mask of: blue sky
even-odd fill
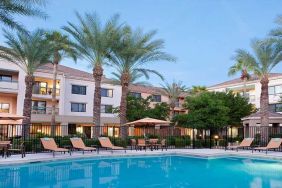
[[[166,47],[166,51],[178,58],[177,63],[160,62],[150,65],[150,69],[155,69],[164,75],[167,81],[180,80],[187,86],[196,85],[204,85],[209,86],[232,78],[227,76],[228,69],[233,63],[231,59],[236,49],[241,48],[249,50],[250,40],[254,38],[261,38],[266,36],[270,29],[275,27],[274,19],[277,15],[282,14],[282,0],[141,0],[137,1],[131,0],[49,0],[46,11],[50,18],[45,21],[33,18],[19,18],[20,21],[25,24],[28,29],[32,30],[38,27],[49,29],[59,29],[69,21],[76,23],[77,21],[74,11],[81,13],[88,12],[97,12],[101,19],[105,20],[115,13],[119,13],[122,21],[126,22],[135,28],[142,27],[144,31],[157,30],[158,32],[156,36],[165,40]],[[75,64],[70,60],[64,60],[62,64],[91,72],[91,70],[84,61],[80,60]],[[163,82],[157,77],[152,77],[149,82],[155,85],[158,85]],[[111,69],[105,66],[105,72],[107,77],[111,77]],[[273,72],[280,72],[282,65],[279,65]],[[5,42],[0,32],[0,43]]]

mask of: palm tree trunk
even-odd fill
[[[267,76],[265,76],[261,79],[260,84],[261,82],[261,90],[260,107],[260,112],[262,113],[261,122],[261,126],[269,127],[269,119],[268,115],[269,107],[269,100],[268,89],[268,85],[269,81]]]
[[[94,69],[93,70],[93,75],[95,82],[94,100],[93,103],[94,104],[93,109],[93,122],[96,127],[96,130],[94,127],[93,136],[99,137],[100,135],[100,131],[101,127],[100,123],[101,105],[101,82],[103,74],[103,69],[101,65],[95,65]]]
[[[23,110],[23,115],[25,118],[23,120],[23,125],[24,125],[23,129],[23,133],[24,137],[28,137],[29,136],[29,132],[31,121],[31,116],[32,98],[32,93],[34,82],[34,76],[32,75],[26,75],[25,78],[26,89],[25,92],[25,96]]]
[[[172,120],[174,118],[175,114],[174,107],[175,109],[175,104],[171,103],[170,106],[171,111],[170,112],[170,120]]]
[[[244,88],[243,95],[246,99],[247,98],[247,94],[246,96],[247,90],[247,85],[246,87],[247,78],[244,78],[243,81],[244,86],[242,87],[244,87],[243,90]]]
[[[51,123],[51,136],[55,136],[56,128],[56,118],[55,120],[56,112],[56,102],[57,104],[56,97],[56,85],[57,79],[56,81],[57,76],[57,72],[58,66],[59,61],[56,59],[55,61],[54,59],[53,66],[53,79],[52,96],[52,106]]]
[[[127,126],[124,125],[127,121],[126,115],[127,111],[127,101],[128,89],[129,83],[130,77],[129,79],[129,74],[123,74],[121,77],[122,95],[121,94],[120,109],[120,134],[121,138],[126,138],[127,136]]]

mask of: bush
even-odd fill
[[[126,139],[118,138],[114,137],[110,137],[111,142],[115,145],[118,146],[123,147],[127,147],[128,144]]]

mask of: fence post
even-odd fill
[[[194,128],[192,129],[193,133],[192,132],[193,138],[192,143],[193,145],[193,149],[195,149],[195,133]]]
[[[225,150],[227,150],[228,140],[228,126],[226,126],[226,137],[225,146]],[[231,131],[232,133],[232,129],[231,127]]]
[[[211,141],[211,137],[212,133],[211,129],[209,129],[209,140],[210,150],[212,148]]]

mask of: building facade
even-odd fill
[[[269,77],[269,107],[270,111],[275,112],[282,112],[282,102],[281,98],[282,94],[282,74],[280,73],[271,73]],[[260,103],[261,85],[259,79],[255,76],[252,75],[250,79],[248,80],[246,84],[247,96],[250,103],[254,104],[257,109],[261,108],[260,107]],[[210,91],[227,92],[231,90],[235,93],[238,93],[243,94],[244,89],[244,85],[243,81],[239,78],[217,84],[213,86],[206,88]]]
[[[60,65],[59,64],[56,87],[56,97],[57,101],[56,108],[56,120],[57,124],[56,131],[58,135],[64,135],[82,133],[89,137],[93,137],[93,99],[95,82],[92,74],[87,72]],[[53,68],[52,64],[46,64],[38,69],[35,73],[35,82],[32,97],[31,133],[42,133],[49,134],[51,131],[50,127],[51,115],[53,80],[52,82]],[[14,64],[6,61],[0,61],[0,113],[6,113],[22,115],[25,92],[25,73],[21,68]],[[103,126],[100,131],[102,135],[106,134],[109,136],[119,136],[119,130],[115,128],[119,126],[119,115],[113,113],[113,108],[120,106],[121,92],[121,86],[114,84],[112,80],[103,77],[101,88],[101,125]],[[146,98],[151,95],[153,99],[150,105],[153,107],[156,103],[164,102],[168,103],[169,99],[161,88],[148,86],[134,85],[130,85],[130,93],[136,97]],[[175,113],[183,113],[186,111],[181,107],[184,100],[184,96],[179,97],[179,103],[175,109]]]

